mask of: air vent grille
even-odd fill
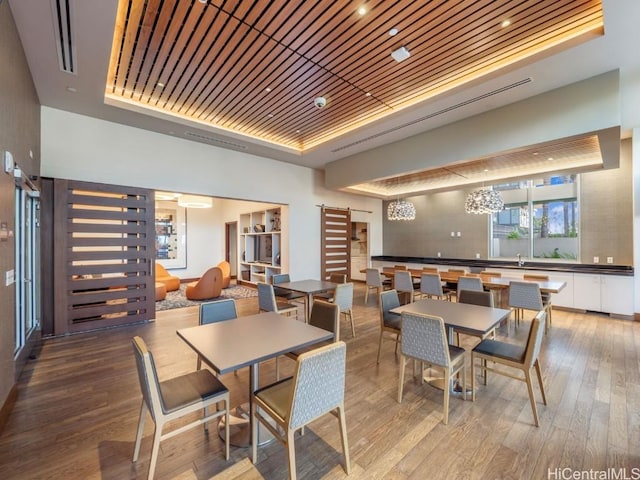
[[[73,24],[71,5],[74,0],[51,0],[54,28],[56,38],[59,66],[62,71],[69,73],[75,74],[77,65],[76,58],[76,52],[74,43]]]
[[[205,141],[209,143],[216,144],[223,146],[227,148],[234,148],[244,150],[248,149],[246,145],[239,144],[217,138],[204,135],[193,132],[185,132],[185,135],[199,140]]]
[[[386,130],[332,150],[333,153],[367,142],[371,140],[397,131],[402,129],[433,118],[438,116],[469,105],[484,99],[491,97],[532,82],[532,78],[529,77],[475,97],[471,98],[450,106],[403,124]]]

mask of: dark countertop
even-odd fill
[[[381,261],[403,263],[448,265],[469,267],[472,272],[478,272],[485,269],[495,268],[499,268],[519,270],[539,270],[572,273],[578,273],[631,276],[635,275],[633,266],[605,264],[601,265],[595,264],[561,263],[528,261],[526,258],[523,266],[520,268],[514,260],[508,261],[499,260],[461,259],[434,257],[417,257],[387,256],[383,255],[381,256],[372,256],[371,259],[375,261]]]

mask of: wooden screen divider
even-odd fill
[[[340,274],[346,274],[349,280],[351,276],[350,268],[351,262],[351,214],[350,210],[325,207],[321,208],[321,273],[322,279],[328,280],[330,275],[335,273]]]
[[[154,272],[155,244],[154,195],[152,190],[56,179],[53,182],[53,216],[52,235],[53,325],[42,329],[55,336],[148,320],[155,317],[155,293]]]

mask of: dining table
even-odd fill
[[[251,408],[253,394],[259,387],[259,364],[265,361],[295,350],[303,349],[317,343],[333,339],[333,333],[273,312],[265,312],[257,314],[219,322],[180,329],[176,333],[209,366],[219,375],[235,371],[244,367],[250,367],[249,390],[249,413]],[[235,446],[248,447],[254,440],[260,445],[260,438],[251,439],[251,414],[246,412],[243,416],[230,420],[230,443]],[[219,432],[222,436],[224,432],[224,425],[219,425]]]
[[[484,287],[494,293],[495,297],[495,304],[502,307],[508,307],[508,297],[502,293],[508,291],[509,285],[511,281],[523,281],[535,283],[539,286],[541,293],[545,293],[556,294],[566,287],[566,281],[549,280],[527,279],[512,277],[493,276],[489,274],[480,274],[479,277],[482,281]],[[444,271],[438,272],[442,281],[451,284],[456,284],[460,276],[466,275],[460,272]],[[383,267],[381,273],[389,278],[393,279],[395,271],[394,267]],[[424,272],[420,269],[407,269],[413,278],[420,278],[423,273],[431,273],[429,272]]]
[[[310,313],[313,300],[313,295],[333,291],[336,287],[336,283],[325,280],[308,279],[304,280],[300,280],[278,283],[277,288],[304,294],[305,298],[304,308],[305,318],[305,322],[309,322]]]
[[[508,319],[512,310],[509,309],[490,307],[432,299],[421,299],[389,310],[400,315],[404,312],[441,317],[447,329],[447,335],[450,344],[454,344],[455,331],[472,334],[476,336],[485,335]],[[441,389],[446,388],[442,378],[438,377],[426,380],[432,385]],[[451,394],[457,395],[461,394],[461,387],[450,384]]]

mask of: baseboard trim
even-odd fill
[[[9,393],[4,403],[0,409],[0,434],[2,433],[17,400],[18,394],[18,389],[16,384],[14,384]]]

